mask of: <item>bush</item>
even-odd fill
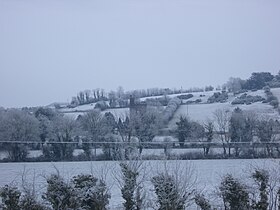
[[[47,180],[47,192],[42,196],[44,200],[48,201],[54,210],[75,210],[79,209],[90,210],[92,209],[97,210],[106,210],[109,203],[110,196],[107,188],[105,183],[101,180],[99,180],[91,175],[85,175],[81,174],[83,175],[74,176],[70,183],[66,183],[63,178],[58,175],[51,175]]]
[[[127,210],[142,209],[142,205],[143,199],[141,193],[141,188],[137,180],[139,176],[138,166],[136,161],[136,168],[135,165],[130,165],[125,163],[121,163],[120,165],[122,173],[122,178],[123,182],[121,190],[122,196],[125,201],[123,204],[124,205],[124,209]]]
[[[104,101],[98,101],[95,105],[94,109],[95,108],[96,109],[100,109],[102,111],[107,110],[105,109],[109,108],[109,105]]]
[[[226,102],[228,98],[228,94],[224,91],[220,92],[218,92],[214,93],[211,97],[208,98],[207,102],[210,103],[215,103],[219,102],[222,103]]]
[[[61,176],[52,174],[47,180],[47,192],[42,196],[45,200],[49,202],[54,210],[64,210],[77,209],[78,205],[77,196],[78,196],[72,187],[64,181],[64,180]]]
[[[181,95],[177,96],[178,98],[182,100],[186,100],[192,98],[193,96],[193,94],[184,94],[186,95]]]
[[[267,89],[266,87],[265,92],[267,97],[268,98],[264,101],[268,103],[275,108],[278,108],[279,107],[279,103],[278,98],[274,96],[270,90],[271,89]]]
[[[109,203],[109,200],[110,196],[107,189],[106,184],[101,180],[99,180],[91,175],[85,175],[81,174],[83,175],[74,176],[72,182],[74,186],[80,205],[84,210],[92,210],[90,209],[99,210],[106,210]]]
[[[159,209],[170,210],[175,210],[173,209],[180,210],[184,210],[185,208],[186,196],[180,194],[180,191],[174,177],[166,173],[162,173],[152,178],[152,182],[154,186],[156,195],[157,195],[157,202],[159,205]]]
[[[226,209],[235,210],[240,210],[238,209],[246,210],[250,209],[249,196],[249,194],[245,185],[235,178],[230,174],[226,174],[223,178],[219,188],[224,204],[226,208]]]
[[[200,210],[211,210],[211,206],[209,202],[204,196],[205,195],[199,194],[197,194],[194,199],[195,199],[195,203],[202,209]]]
[[[274,107],[274,108],[278,108],[279,104],[279,101],[277,100],[272,100],[271,102],[270,100],[270,105]]]
[[[2,206],[1,206],[3,210],[20,210],[20,199],[21,193],[16,187],[12,187],[8,185],[6,185],[0,189],[0,195],[2,199]]]
[[[256,169],[254,173],[253,172],[252,177],[255,181],[259,187],[259,195],[260,199],[258,202],[254,202],[253,206],[255,210],[256,209],[265,210],[267,209],[269,205],[268,200],[268,189],[267,191],[269,179],[269,175],[268,171],[264,170],[260,170]]]
[[[37,202],[34,196],[26,194],[22,196],[20,204],[21,210],[47,210],[48,208]]]
[[[247,105],[252,103],[264,101],[266,100],[260,96],[254,96],[248,95],[245,93],[246,94],[242,94],[239,98],[238,96],[237,98],[233,100],[231,104],[247,104]]]
[[[167,106],[164,111],[163,115],[163,119],[166,124],[173,116],[176,111],[179,107],[181,103],[181,101],[178,97],[174,97],[174,98],[170,100]]]

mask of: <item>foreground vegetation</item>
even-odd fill
[[[138,159],[133,161],[123,161],[118,164],[119,170],[112,170],[113,176],[118,185],[122,200],[118,201],[123,205],[117,209],[129,210],[134,209],[150,209],[179,210],[191,209],[214,210],[214,209],[235,210],[239,209],[246,210],[279,210],[280,198],[280,184],[279,163],[273,164],[271,168],[266,167],[252,166],[241,177],[231,174],[226,174],[222,176],[214,191],[199,187],[199,180],[197,179],[195,171],[191,164],[184,162],[188,165],[181,165],[177,162],[168,162],[164,161],[158,162],[159,169],[149,176],[147,174],[148,166]],[[106,174],[100,175],[98,179],[94,174],[78,174],[69,179],[65,179],[58,171],[45,177],[45,185],[44,190],[39,193],[35,189],[36,184],[23,175],[22,182],[20,188],[14,185],[6,185],[0,188],[0,192],[1,202],[0,207],[4,210],[35,210],[46,209],[50,210],[93,209],[103,210],[110,209],[111,191],[111,187],[105,182]]]

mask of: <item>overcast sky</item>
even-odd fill
[[[67,102],[80,90],[97,88],[114,89],[121,85],[127,90],[134,89],[156,87],[184,88],[223,84],[231,76],[235,77],[248,78],[253,71],[269,71],[275,74],[280,70],[280,0],[133,0],[0,0],[0,106],[13,107],[45,105],[55,102]]]

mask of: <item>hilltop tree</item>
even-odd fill
[[[254,72],[249,79],[245,82],[244,87],[244,88],[249,90],[256,89],[261,89],[269,82],[274,78],[273,75],[272,76],[270,72]]]
[[[243,85],[244,85],[245,81],[239,78],[236,78],[230,77],[228,81],[225,86],[226,86],[229,92],[237,93],[237,92],[241,90]]]

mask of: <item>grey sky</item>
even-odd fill
[[[253,71],[269,71],[275,74],[280,70],[280,0],[267,1],[263,0],[110,0],[0,0],[0,106],[11,107],[45,105],[55,101],[67,101],[80,90],[89,89],[100,87],[107,90],[116,89],[120,84],[126,89],[133,89],[155,87],[186,88],[196,86],[215,85],[224,83],[230,76],[236,76],[247,79]]]

